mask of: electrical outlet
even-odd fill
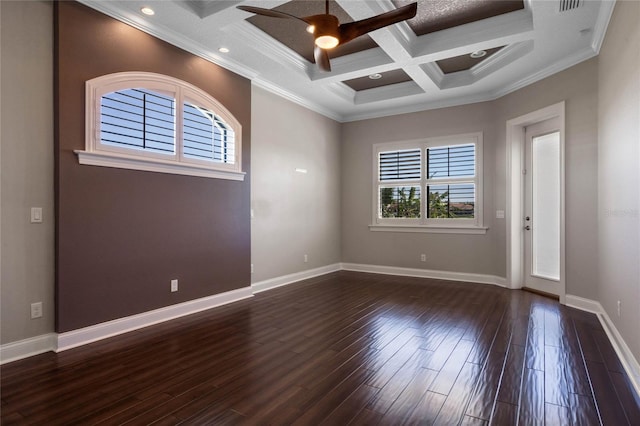
[[[619,318],[621,315],[621,302],[619,299],[617,302],[617,314]]]
[[[31,303],[31,319],[34,319],[42,317],[43,313],[42,308],[42,302]]]
[[[304,254],[304,263],[307,263],[308,261],[308,255],[306,254]]]
[[[420,258],[421,262],[426,262],[426,254],[421,254]]]
[[[178,290],[178,279],[172,279],[171,282],[171,292],[177,292]]]

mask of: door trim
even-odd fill
[[[507,165],[505,211],[507,242],[507,287],[517,289],[524,287],[524,236],[522,226],[522,220],[524,204],[524,182],[523,169],[525,142],[525,127],[553,118],[559,118],[560,146],[560,266],[559,297],[561,304],[565,304],[566,294],[565,265],[565,103],[564,101],[507,121],[506,126],[506,161]]]

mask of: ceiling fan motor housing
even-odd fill
[[[322,14],[324,15],[315,15],[308,18],[308,20],[314,28],[313,33],[315,37],[315,42],[319,47],[327,49],[335,47],[339,44],[340,37],[339,30],[339,23],[338,18],[333,15]]]

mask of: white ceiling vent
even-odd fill
[[[561,12],[565,12],[571,10],[577,9],[583,2],[583,0],[560,0],[560,6],[559,11]]]

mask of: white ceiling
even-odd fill
[[[341,122],[490,100],[496,98],[581,62],[598,54],[616,0],[581,0],[578,8],[560,13],[560,0],[524,0],[525,9],[417,37],[405,22],[371,32],[370,36],[380,47],[333,59],[331,73],[323,72],[294,52],[245,20],[252,15],[235,8],[241,4],[271,9],[289,1],[255,0],[242,1],[228,0],[123,0],[102,1],[94,0],[80,0],[84,4],[251,79],[253,83]],[[470,70],[443,75],[434,61],[504,45],[508,46]],[[414,81],[356,92],[341,82],[350,79],[402,68]],[[336,0],[355,21],[394,9],[390,0]],[[139,10],[144,6],[150,6],[156,11],[154,16],[143,15]],[[223,54],[217,50],[221,47],[229,48],[229,53]]]

